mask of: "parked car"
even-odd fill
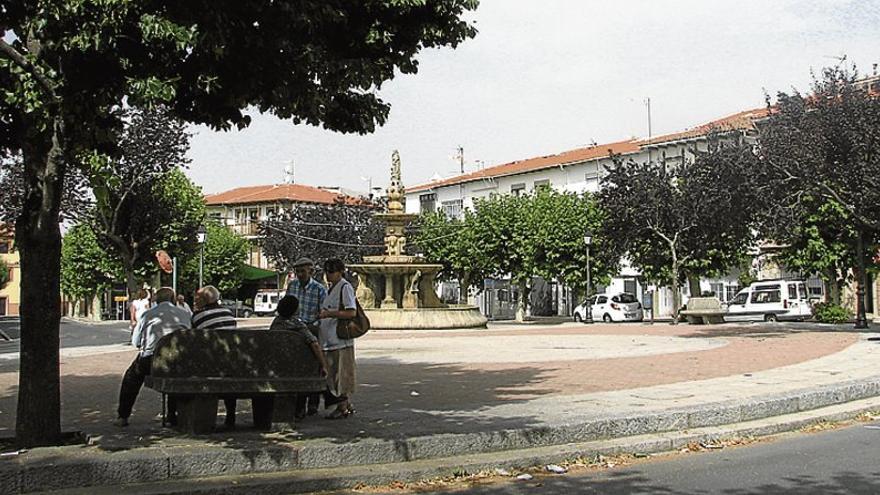
[[[235,300],[221,300],[220,305],[232,311],[235,317],[246,318],[251,317],[254,313],[254,308],[245,304],[241,301]]]
[[[725,321],[767,321],[802,320],[810,318],[812,314],[812,308],[804,280],[780,279],[753,282],[750,286],[742,290],[732,299],[727,304],[727,312],[724,316]]]
[[[285,290],[267,289],[260,289],[254,297],[254,311],[259,316],[275,314],[279,300],[285,295]]]
[[[592,315],[593,320],[601,320],[605,322],[637,321],[642,321],[643,317],[642,307],[635,296],[630,293],[623,292],[612,294],[601,294],[593,296],[583,303],[575,308],[574,313],[574,317],[575,321],[585,321],[587,314],[587,304],[591,303]]]

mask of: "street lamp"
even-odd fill
[[[592,302],[590,298],[592,288],[591,283],[590,260],[590,250],[592,239],[592,234],[588,229],[584,235],[584,240],[586,248],[586,265],[587,287],[587,292],[586,317],[583,323],[593,323],[592,310]]]
[[[197,240],[200,246],[199,276],[199,288],[203,287],[203,272],[204,250],[204,245],[207,239],[207,231],[204,225],[200,225],[197,231]]]

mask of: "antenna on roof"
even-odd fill
[[[283,176],[283,184],[294,184],[294,168],[293,159],[287,161],[288,164],[284,167]]]

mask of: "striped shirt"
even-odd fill
[[[223,329],[236,328],[237,324],[232,312],[227,308],[221,306],[217,303],[208,305],[203,309],[192,315],[192,327],[195,329]]]
[[[304,287],[296,277],[289,283],[286,294],[294,296],[299,300],[298,318],[308,325],[318,320],[318,316],[321,308],[321,303],[327,294],[327,288],[312,278]]]

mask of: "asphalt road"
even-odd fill
[[[597,494],[657,494],[680,495],[715,494],[745,495],[772,494],[786,495],[805,494],[880,494],[880,424],[859,424],[846,428],[818,433],[790,435],[778,440],[716,451],[661,457],[627,467],[579,474],[537,476],[529,481],[503,481],[491,484],[430,493],[463,493],[489,495],[537,494],[546,495]]]
[[[88,324],[63,320],[60,326],[60,336],[61,348],[110,345],[128,342],[130,337],[128,323],[124,321],[117,323]],[[0,371],[17,370],[18,359],[2,356],[19,352],[19,342],[17,338],[20,332],[20,324],[18,318],[11,318],[7,317],[0,319],[0,331],[16,340],[7,341],[0,336]]]

